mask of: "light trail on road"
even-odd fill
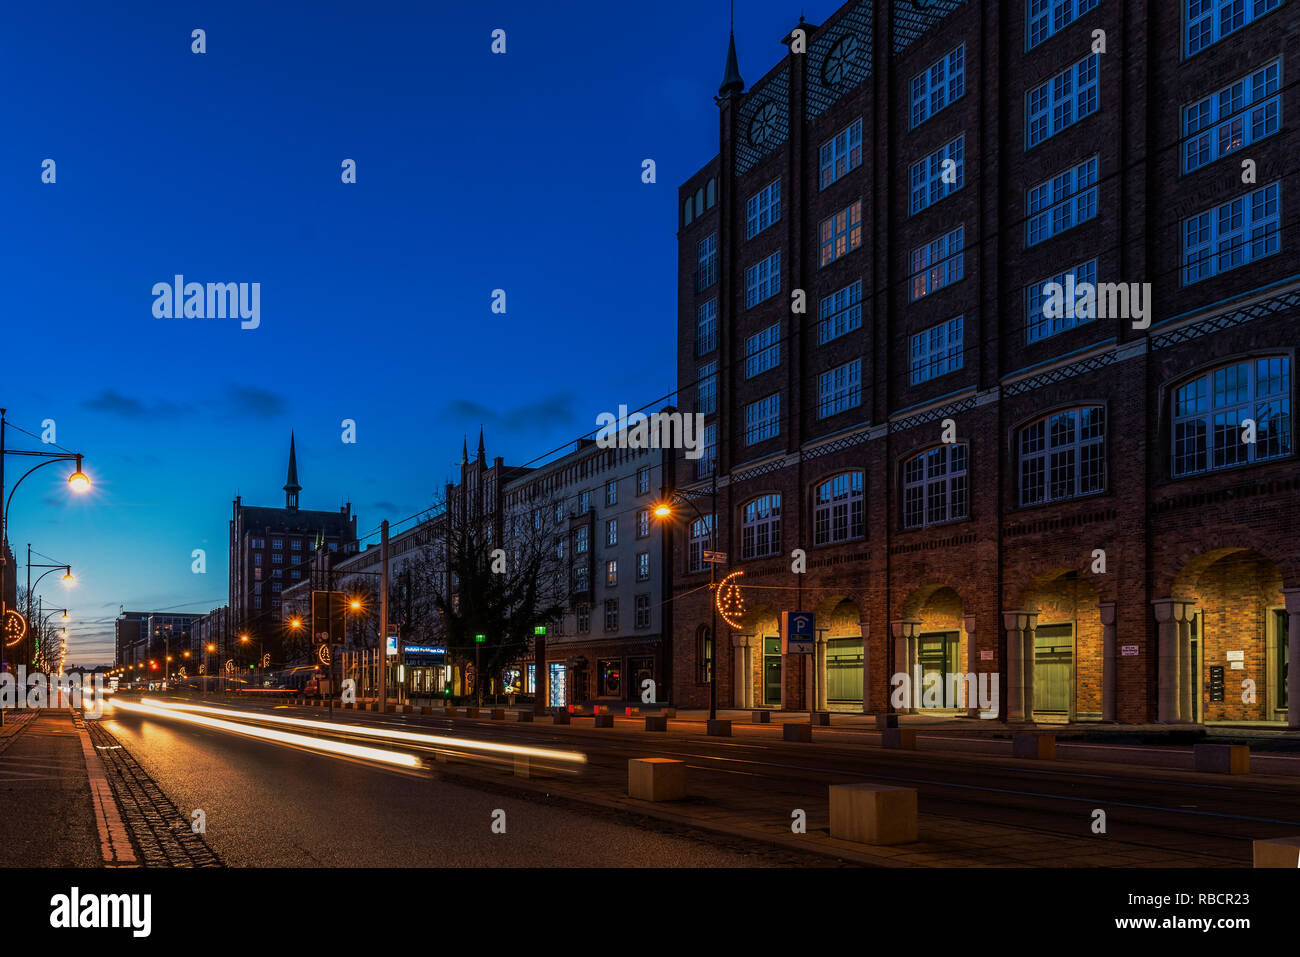
[[[373,761],[408,768],[422,768],[421,760],[413,755],[304,735],[246,724],[241,724],[213,717],[188,713],[150,701],[133,702],[116,698],[112,703],[113,709],[181,721],[216,730],[221,730],[276,743],[297,746],[338,756]]]

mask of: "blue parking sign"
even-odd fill
[[[815,618],[812,612],[783,612],[781,616],[781,626],[786,654],[805,654],[813,652],[815,629]]]

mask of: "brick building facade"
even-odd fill
[[[704,511],[716,477],[718,547],[741,578],[746,610],[738,628],[719,627],[716,661],[720,706],[807,709],[814,691],[810,656],[781,654],[778,612],[815,611],[818,708],[885,711],[894,674],[998,674],[1003,721],[1300,721],[1286,706],[1286,663],[1300,648],[1300,488],[1293,431],[1295,346],[1300,339],[1300,259],[1283,230],[1300,217],[1295,92],[1300,4],[1278,0],[929,2],[851,2],[820,25],[800,22],[785,39],[789,53],[746,91],[732,40],[719,97],[719,154],[679,188],[678,390],[682,407],[705,413],[712,453],[703,464],[678,460],[679,483]],[[710,598],[699,553],[709,530],[700,520],[685,528],[673,553],[675,700],[688,705],[707,701]],[[1076,310],[1044,308],[1051,285],[1150,283],[1141,300],[1102,295]],[[921,710],[977,716],[972,704],[942,693]]]

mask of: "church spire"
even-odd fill
[[[481,463],[485,462],[485,449],[483,429],[481,425],[477,453],[477,461]]]
[[[292,430],[286,485],[283,487],[286,494],[285,508],[291,510],[298,510],[298,494],[301,489],[297,475],[295,440]]]
[[[730,36],[729,45],[724,72],[724,77],[718,91],[718,99],[725,99],[743,92],[745,85],[738,68],[738,61],[733,30]]]

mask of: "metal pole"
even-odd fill
[[[386,713],[387,690],[386,686],[389,576],[389,523],[385,519],[381,524],[381,620],[379,682],[379,714]]]
[[[717,720],[716,703],[716,676],[718,656],[719,639],[717,628],[716,568],[718,533],[717,508],[717,487],[716,483],[717,463],[716,458],[713,466],[712,489],[712,512],[710,518],[710,540],[715,559],[710,564],[710,596],[712,620],[711,636],[712,644],[709,663],[709,694],[710,720]]]

